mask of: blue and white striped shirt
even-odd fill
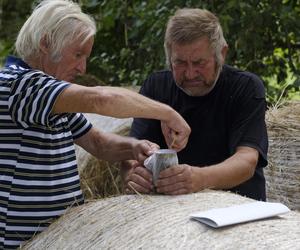
[[[82,114],[73,113],[69,114],[52,115],[51,111],[58,96],[70,83],[58,80],[40,71],[34,70],[21,60],[13,57],[9,57],[5,66],[0,72],[0,249],[16,248],[24,241],[29,239],[35,234],[45,229],[53,219],[64,213],[67,207],[83,203],[83,196],[81,191],[74,146],[74,139],[78,138],[85,134],[92,126]]]

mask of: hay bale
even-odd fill
[[[266,119],[269,137],[269,164],[265,169],[267,196],[268,201],[277,201],[285,204],[294,210],[300,210],[300,102],[293,102],[279,108],[274,107],[269,109],[266,115]],[[119,163],[111,163],[104,161],[100,161],[95,158],[79,147],[77,147],[76,154],[78,159],[81,178],[82,188],[87,199],[116,195],[120,195],[122,191],[121,179],[119,173]],[[105,131],[117,133],[123,135],[128,135],[132,119],[119,119],[91,114],[87,114],[87,116],[95,126]]]
[[[236,225],[217,229],[213,229],[189,218],[189,214],[196,211],[202,211],[213,208],[218,208],[250,202],[254,200],[228,192],[206,190],[199,193],[175,196],[157,195],[142,196],[138,195],[130,195],[108,198],[88,203],[79,207],[70,209],[65,215],[55,222],[45,231],[26,244],[22,249],[26,250],[55,249],[90,249],[213,249],[300,249],[300,212],[290,212],[279,217]]]
[[[300,102],[291,102],[279,108],[275,107],[269,109],[266,115],[266,120],[268,129],[269,143],[269,151],[268,155],[269,159],[269,164],[265,171],[267,195],[267,199],[270,201],[279,201],[285,204],[295,210],[300,210]]]
[[[122,193],[121,188],[121,180],[119,172],[120,168],[120,162],[113,163],[102,160],[99,160],[87,152],[82,148],[76,145],[76,154],[82,189],[86,199],[90,199],[102,197],[105,197]],[[133,120],[132,118],[120,119],[104,116],[92,114],[85,114],[85,115],[95,127],[100,129],[105,132],[110,132],[115,133],[121,135],[128,135],[131,124]]]

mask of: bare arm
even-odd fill
[[[86,87],[74,84],[72,84],[61,93],[57,99],[52,111],[52,113],[78,112],[87,113],[93,113],[120,118],[136,117],[143,118],[156,119],[161,121],[164,135],[168,146],[171,146],[175,134],[177,139],[173,148],[179,151],[186,146],[190,132],[189,126],[179,114],[169,106],[150,99],[127,89],[116,87]]]
[[[82,147],[97,158],[106,160],[111,161],[118,161],[132,159],[142,162],[150,155],[159,146],[146,140],[139,140],[132,138],[118,135],[110,133],[105,133],[98,130],[93,127],[89,132],[75,141],[76,144]]]
[[[249,147],[238,147],[236,153],[232,156],[223,162],[215,165],[202,168],[197,168],[203,170],[197,175],[204,177],[202,184],[198,182],[198,188],[203,189],[203,188],[224,189],[228,189],[236,186],[246,181],[252,177],[255,171],[258,159],[259,154],[257,150],[253,148]]]
[[[157,183],[158,191],[163,193],[172,194],[190,193],[202,190],[206,188],[217,189],[227,189],[239,185],[252,177],[254,173],[258,159],[258,150],[248,147],[241,146],[237,148],[237,150],[235,154],[221,163],[214,165],[200,168],[191,166],[184,164],[171,167],[161,172],[159,181]]]

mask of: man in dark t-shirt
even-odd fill
[[[165,49],[168,63],[171,70],[157,72],[149,76],[140,90],[141,94],[169,105],[179,112],[188,123],[192,131],[187,146],[178,153],[179,164],[162,171],[155,187],[158,192],[168,194],[179,194],[195,192],[208,188],[229,190],[259,200],[266,200],[263,169],[267,164],[268,141],[265,120],[266,105],[264,87],[262,81],[254,74],[236,69],[224,64],[228,47],[222,33],[221,27],[216,16],[209,11],[197,9],[181,9],[169,20],[165,37]],[[144,193],[154,191],[150,172],[144,167],[134,161],[127,161],[122,165],[126,189],[129,193],[131,189]],[[168,147],[162,135],[160,123],[154,120],[144,119],[134,119],[131,131],[131,136],[141,139],[147,139],[156,143],[162,148]]]

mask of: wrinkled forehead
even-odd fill
[[[188,43],[172,43],[170,53],[171,59],[179,58],[180,59],[188,58],[193,59],[206,58],[210,57],[214,55],[214,51],[211,47],[207,38],[202,38],[204,39],[199,39],[195,41]]]
[[[78,37],[75,39],[71,41],[67,41],[66,45],[64,46],[63,51],[80,51],[85,53],[86,54],[90,54],[94,43],[94,36],[90,36],[89,38]]]

